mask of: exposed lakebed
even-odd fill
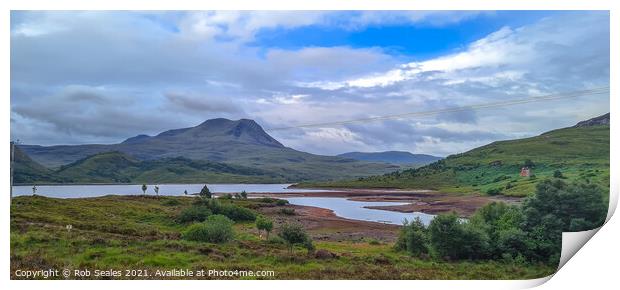
[[[343,218],[392,224],[401,224],[405,219],[411,220],[418,216],[427,225],[435,215],[418,212],[402,212],[367,208],[378,206],[393,206],[406,205],[408,202],[384,201],[360,201],[352,200],[346,197],[328,197],[290,196],[299,193],[329,193],[331,190],[318,190],[289,188],[290,184],[208,184],[211,191],[219,194],[245,191],[249,193],[266,194],[277,197],[281,193],[283,198],[295,205],[317,207],[331,210],[336,215]],[[98,197],[108,195],[142,195],[141,185],[42,185],[37,187],[36,194],[43,196],[57,198],[81,198]],[[159,184],[159,195],[176,196],[182,196],[186,190],[189,194],[199,192],[204,184]],[[13,196],[28,195],[33,195],[32,186],[13,186]],[[148,185],[147,194],[154,195],[154,185]]]

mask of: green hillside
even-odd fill
[[[515,140],[494,142],[461,154],[451,155],[446,158],[423,167],[395,172],[383,175],[338,182],[322,183],[306,183],[301,186],[356,187],[378,187],[432,189],[448,192],[463,193],[479,192],[481,193],[523,196],[533,191],[536,183],[541,179],[554,176],[572,180],[579,179],[599,184],[604,188],[609,188],[609,155],[610,149],[609,136],[609,125],[595,125],[566,128],[551,131],[535,137]],[[531,166],[531,177],[520,177],[521,168],[527,165]]]
[[[181,157],[144,161],[140,161],[130,156],[120,152],[106,152],[87,157],[62,167],[58,170],[52,171],[32,162],[40,170],[46,174],[28,174],[24,170],[16,171],[15,184],[26,183],[144,183],[151,182],[162,183],[207,182],[219,183],[228,182],[288,182],[286,178],[273,173],[257,169],[214,162],[192,160]],[[19,168],[26,166],[19,162]]]
[[[34,161],[19,148],[11,146],[12,151],[14,147],[13,161],[11,164],[13,171],[13,182],[16,184],[33,183],[40,181],[59,183],[67,181],[61,177],[56,175],[53,171],[48,169]]]

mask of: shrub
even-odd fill
[[[501,189],[499,188],[493,188],[489,189],[485,192],[489,195],[496,195],[501,194]]]
[[[182,234],[182,238],[187,240],[194,241],[217,243],[221,243],[226,242],[232,239],[234,235],[233,225],[233,221],[222,215],[213,215],[208,217],[206,222],[194,224],[189,226],[186,231]]]
[[[289,252],[292,253],[294,245],[298,244],[303,245],[309,250],[309,245],[312,245],[311,240],[307,234],[302,226],[298,224],[284,224],[279,228],[278,235],[281,238],[285,241],[289,248]]]
[[[286,200],[281,199],[277,199],[276,201],[276,205],[279,206],[284,206],[288,204],[289,202]]]
[[[207,202],[203,203],[206,207],[210,209],[214,214],[220,214],[225,216],[235,221],[254,221],[256,218],[256,212],[250,209],[244,207],[238,206],[232,203],[228,202],[221,202],[216,199],[209,199]]]
[[[287,215],[295,215],[295,210],[292,208],[282,208],[278,211],[282,214]]]
[[[553,177],[556,178],[563,178],[561,179],[565,178],[560,170],[555,170],[553,174]]]
[[[273,227],[273,221],[270,219],[264,216],[258,216],[256,219],[256,227],[260,233],[261,230],[264,230],[266,233],[266,238],[268,241],[269,237],[269,233],[272,231]]]
[[[167,199],[162,202],[162,205],[167,206],[176,206],[181,204],[181,202],[179,200],[175,199]]]
[[[396,250],[406,250],[410,255],[418,257],[428,253],[428,237],[426,229],[418,216],[412,222],[405,221],[399,235],[396,245]]]
[[[197,222],[201,222],[206,220],[208,216],[212,214],[211,210],[204,206],[195,205],[186,209],[181,212],[177,218],[178,222],[183,223]]]
[[[248,197],[247,193],[245,190],[241,192],[240,195],[242,199],[247,199]]]

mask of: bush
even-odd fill
[[[501,189],[499,188],[493,188],[489,189],[485,192],[489,195],[496,195],[501,194]]]
[[[167,199],[162,202],[162,205],[167,206],[176,206],[181,204],[181,202],[179,200],[175,199]]]
[[[223,215],[235,221],[254,221],[256,218],[256,212],[250,209],[243,207],[235,205],[229,202],[221,202],[216,199],[210,199],[203,204],[213,212],[213,214],[218,214]]]
[[[288,204],[289,202],[286,200],[281,199],[277,199],[276,201],[276,205],[279,206],[284,206]]]
[[[292,208],[282,208],[278,211],[282,214],[287,215],[295,215],[295,210]]]
[[[307,234],[302,226],[298,224],[284,224],[279,228],[278,232],[278,236],[284,240],[289,247],[289,252],[292,253],[294,244],[295,245],[297,244],[304,245],[309,251],[312,244],[310,237]]]
[[[415,217],[417,218],[411,222],[405,221],[399,235],[396,245],[396,250],[403,250],[407,251],[410,255],[418,257],[428,253],[428,237],[426,229],[423,224],[419,217]]]
[[[560,170],[555,170],[553,174],[553,177],[556,178],[561,178],[561,179],[565,178]]]
[[[232,239],[234,235],[233,225],[233,221],[222,215],[213,215],[208,217],[206,222],[194,224],[189,226],[186,231],[182,234],[182,238],[187,240],[194,241],[217,243],[221,243],[226,242]]]
[[[182,223],[199,222],[205,221],[212,213],[207,207],[203,206],[197,206],[195,205],[186,209],[181,212],[177,218],[178,222]]]

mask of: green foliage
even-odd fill
[[[264,230],[266,233],[266,238],[268,241],[269,237],[269,233],[272,231],[273,227],[273,221],[270,219],[264,216],[261,215],[256,218],[256,222],[255,223],[256,227],[259,231]]]
[[[405,250],[411,255],[416,257],[420,257],[425,254],[428,254],[428,250],[429,244],[427,231],[422,222],[417,216],[412,222],[405,221],[401,230],[397,241],[395,247],[398,250]]]
[[[215,243],[223,243],[232,239],[234,235],[233,226],[234,222],[225,216],[221,215],[210,215],[206,222],[194,224],[190,225],[183,233],[182,237],[186,240]]]
[[[185,209],[181,212],[177,218],[178,222],[182,223],[199,222],[205,221],[212,213],[208,207],[200,205],[195,205]]]
[[[284,224],[279,228],[278,232],[278,236],[284,240],[289,247],[289,252],[291,252],[292,254],[293,246],[298,244],[302,245],[308,249],[308,250],[313,249],[312,243],[310,238],[302,226],[298,224]]]
[[[477,259],[485,257],[488,252],[488,248],[489,238],[483,230],[475,225],[467,222],[462,222],[455,213],[439,215],[433,219],[428,228],[429,237],[432,248],[435,254],[440,257],[446,259]]]
[[[204,185],[200,192],[199,191],[199,196],[204,199],[208,199],[212,198],[212,195],[207,185]]]
[[[241,198],[243,199],[247,199],[248,197],[248,195],[246,191],[244,189],[240,194]]]
[[[143,192],[143,194],[147,194],[146,193],[147,188],[148,188],[146,184],[143,184],[141,187],[141,188]]]
[[[497,195],[501,194],[501,189],[499,188],[491,188],[486,191],[486,193],[489,195]]]
[[[256,218],[256,212],[250,209],[240,206],[233,204],[232,201],[225,201],[223,202],[218,199],[206,199],[198,203],[199,205],[203,205],[207,208],[214,214],[218,214],[226,216],[231,219],[235,221],[254,221]]]
[[[560,170],[555,170],[553,174],[553,177],[556,178],[565,178]]]
[[[276,201],[276,205],[279,206],[284,206],[288,204],[288,201],[287,200],[279,199],[277,200]]]

